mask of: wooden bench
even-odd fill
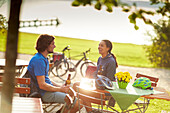
[[[30,83],[30,78],[14,78],[16,79],[15,82],[16,80],[15,93],[25,94],[29,95],[27,94],[30,94],[30,88],[28,86]],[[3,76],[0,76],[0,83],[4,82],[3,81]],[[21,85],[19,84],[24,84],[28,87],[17,87],[19,86]],[[0,86],[0,92],[2,88],[2,83]]]

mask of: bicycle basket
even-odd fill
[[[63,53],[56,52],[54,53],[53,54],[53,62],[55,62],[57,60],[63,59]]]

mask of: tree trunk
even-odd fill
[[[15,79],[15,67],[17,55],[18,37],[19,21],[20,9],[22,1],[23,0],[11,0],[10,9],[10,14],[8,24],[8,32],[7,37],[6,52],[5,56],[6,62],[5,71],[3,79],[3,84],[1,96],[1,113],[11,113],[12,111],[12,103],[13,95],[15,84],[14,77]]]

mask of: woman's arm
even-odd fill
[[[114,76],[116,72],[116,67],[115,62],[109,62],[106,69],[107,69],[106,72],[106,78],[107,76],[110,80],[115,81],[115,76]]]

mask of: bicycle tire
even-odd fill
[[[89,65],[96,66],[93,62],[85,62],[81,65],[80,70],[82,77],[85,77],[85,73],[87,68]]]
[[[76,68],[74,63],[70,61],[68,61],[69,66],[68,73],[69,74],[71,74],[71,80],[74,79],[77,73],[77,68]]]
[[[52,67],[51,71],[53,75],[60,78],[60,77],[64,76],[67,72],[69,68],[69,66],[68,62],[63,60],[63,61],[56,62]]]

